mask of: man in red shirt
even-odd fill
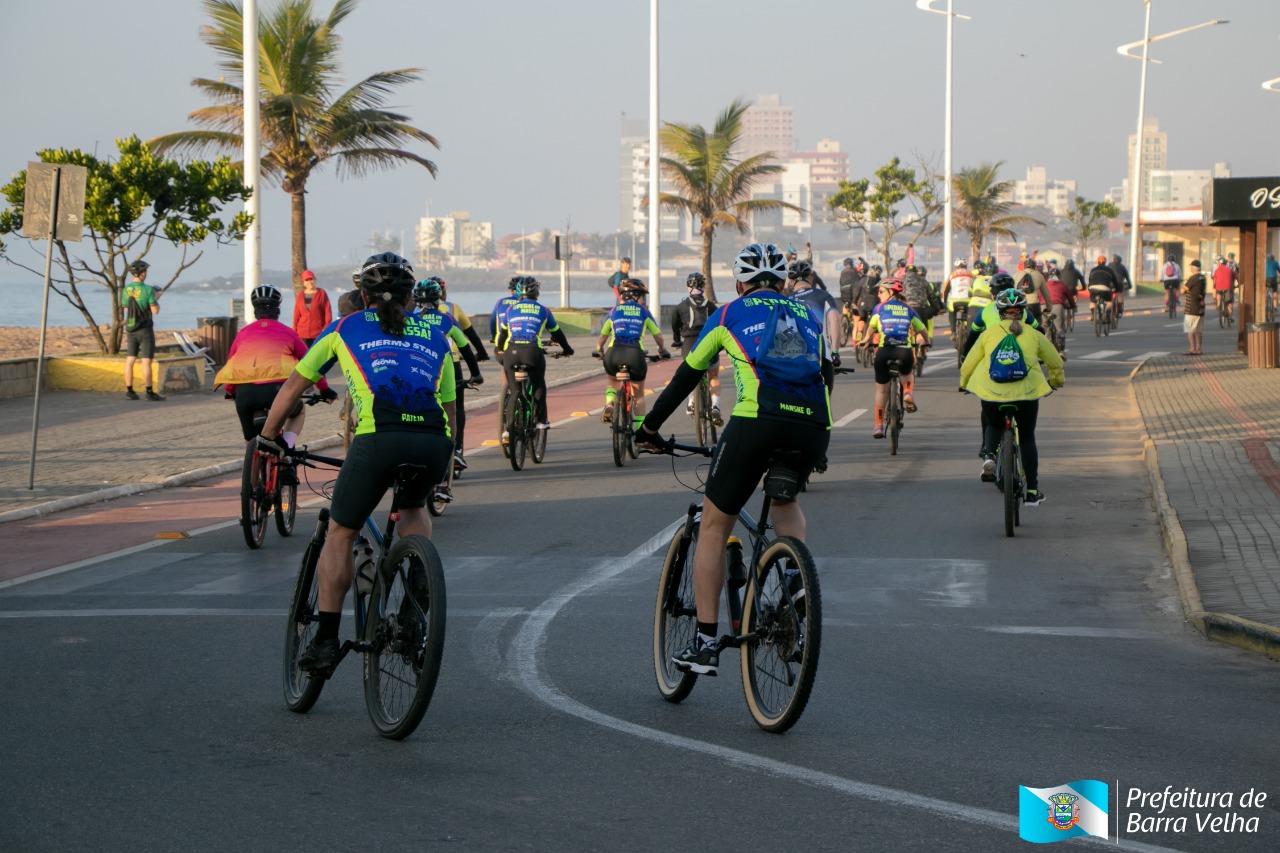
[[[1229,323],[1231,322],[1234,291],[1237,279],[1235,270],[1223,258],[1219,257],[1212,273],[1214,283],[1215,295],[1218,301],[1219,312],[1225,314]]]

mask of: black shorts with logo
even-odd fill
[[[625,365],[632,381],[643,382],[647,375],[647,368],[648,362],[644,352],[638,345],[622,344],[616,343],[603,352],[603,360],[605,372],[610,376],[616,378],[619,368]]]
[[[731,417],[724,429],[712,458],[704,496],[723,512],[736,515],[750,499],[768,468],[771,460],[777,453],[794,452],[789,465],[803,482],[826,454],[830,435],[826,428],[803,422],[778,419]]]

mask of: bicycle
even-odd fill
[[[259,549],[265,541],[268,518],[274,513],[276,527],[280,536],[287,537],[292,533],[296,516],[297,481],[285,484],[280,475],[280,461],[275,455],[260,448],[255,440],[250,440],[246,448],[242,469],[242,480],[240,494],[240,522],[246,543],[250,549]],[[255,433],[261,431],[268,414],[267,408],[254,411],[253,422]],[[307,405],[314,405],[322,400],[320,394],[310,394],[302,398]]]
[[[764,496],[758,522],[742,509],[737,515],[751,542],[750,560],[744,560],[742,542],[731,536],[726,552],[725,591],[732,632],[719,638],[718,649],[739,648],[745,703],[759,728],[774,733],[785,732],[800,719],[809,698],[817,670],[821,637],[821,599],[816,564],[806,544],[792,537],[770,535],[768,519],[772,499],[794,495],[800,487],[795,472],[775,455],[764,478]],[[654,617],[653,646],[655,673],[659,691],[665,700],[677,704],[690,694],[699,676],[676,667],[671,656],[692,641],[696,632],[696,611],[693,595],[693,557],[700,528],[701,503],[690,503],[683,526],[669,544],[659,579]],[[671,443],[670,451],[711,456],[711,448]]]
[[[1173,319],[1177,317],[1178,295],[1177,287],[1166,287],[1165,306],[1168,318]]]
[[[962,366],[964,358],[964,351],[970,331],[969,310],[968,303],[956,307],[955,318],[952,324],[952,342],[956,352],[957,366]]]
[[[620,383],[611,407],[610,426],[612,441],[613,458],[616,467],[623,467],[628,456],[633,460],[637,458],[637,452],[634,441],[635,430],[633,410],[636,393],[630,378],[629,365],[618,365],[615,379]],[[647,361],[654,362],[661,360],[661,356],[653,355],[645,355]],[[603,360],[603,353],[596,351],[592,355]]]
[[[928,346],[917,344],[913,346],[914,361],[913,366],[914,376],[918,378],[922,376],[924,364],[927,358],[927,352]]]
[[[1009,404],[1003,404],[998,408],[1004,417],[1004,425],[1000,443],[997,453],[997,474],[996,485],[1003,495],[1005,532],[1007,537],[1013,537],[1015,527],[1020,526],[1020,509],[1025,497],[1025,483],[1019,446],[1017,437],[1016,406]]]
[[[1098,298],[1092,299],[1091,316],[1091,321],[1093,325],[1096,337],[1109,336],[1110,330],[1110,303]]]
[[[1074,304],[1069,311],[1064,312],[1064,327],[1067,334],[1073,333],[1074,328],[1076,309]]]
[[[890,359],[888,363],[889,378],[884,425],[891,455],[897,455],[900,433],[902,429],[905,410],[904,395],[901,379],[901,370],[902,364],[899,359]],[[870,345],[864,345],[868,350]]]
[[[1051,308],[1043,314],[1045,326],[1044,334],[1053,344],[1056,350],[1061,353],[1065,347],[1063,339],[1057,327],[1057,320]]]
[[[704,372],[694,396],[694,407],[693,416],[696,442],[704,446],[714,446],[718,439],[717,425],[713,416],[710,377]]]
[[[544,460],[548,429],[538,429],[536,414],[536,404],[534,400],[529,377],[529,364],[518,363],[513,365],[514,388],[509,385],[504,396],[504,414],[509,395],[515,394],[514,410],[508,422],[504,423],[504,431],[508,436],[508,443],[505,448],[512,468],[516,471],[522,471],[527,454],[531,456],[535,464],[539,464]],[[551,358],[566,357],[562,351],[546,354]],[[543,341],[543,347],[549,345],[551,341]]]
[[[1215,290],[1215,304],[1218,314],[1218,320],[1220,328],[1232,326],[1234,321],[1232,314],[1232,302],[1227,298],[1230,291],[1224,290]]]
[[[446,478],[436,487],[426,505],[429,514],[434,517],[442,516],[453,499],[452,492],[452,482],[460,477],[464,466],[458,454],[462,449],[455,443],[455,450],[446,469]],[[468,380],[459,387],[470,389],[478,387]]]
[[[376,555],[363,535],[356,543],[356,553],[362,557],[352,578],[357,638],[343,642],[337,664],[327,672],[303,672],[297,662],[318,629],[318,560],[328,532],[329,508],[321,508],[315,530],[303,554],[290,604],[284,649],[283,689],[286,705],[292,712],[305,713],[315,705],[327,679],[351,650],[364,654],[363,679],[367,710],[375,728],[381,736],[398,741],[412,733],[423,719],[438,679],[445,636],[446,593],[442,562],[431,540],[416,534],[392,541],[404,487],[426,473],[422,466],[405,464],[396,468],[391,507],[381,532],[370,516],[364,524],[377,548]],[[318,463],[341,468],[342,460],[310,453],[303,448],[286,453],[296,463],[311,467]]]

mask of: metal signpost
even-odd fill
[[[28,489],[33,490],[41,391],[46,347],[48,301],[51,284],[51,266],[54,241],[80,242],[82,238],[87,169],[81,166],[28,162],[25,188],[23,232],[31,239],[48,239],[45,263],[41,326],[36,374]]]

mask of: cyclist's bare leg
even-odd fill
[[[632,381],[634,393],[634,398],[632,402],[632,413],[637,422],[641,419],[646,412],[645,390],[643,381]]]
[[[806,536],[807,524],[798,502],[794,500],[790,501],[774,500],[771,505],[770,520],[775,531],[778,536],[789,536],[804,542]]]
[[[694,593],[698,621],[711,624],[718,621],[721,588],[724,582],[725,552],[729,535],[733,528],[737,516],[725,514],[708,499],[704,499],[698,541],[694,557]]]
[[[317,564],[319,583],[318,605],[321,612],[340,612],[352,579],[353,567],[353,551],[358,531],[344,526],[331,519],[329,523],[327,537]]]
[[[874,410],[875,416],[875,424],[879,425],[883,423],[885,410],[888,398],[888,383],[882,384],[876,383]]]

